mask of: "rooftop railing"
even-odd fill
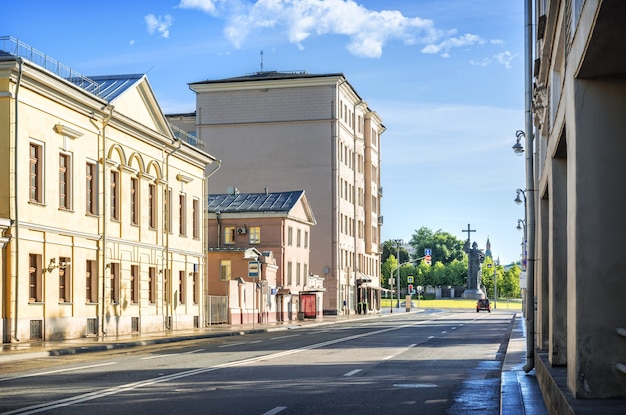
[[[0,36],[0,50],[8,54],[25,59],[66,80],[95,95],[100,96],[99,84],[85,76],[75,71],[69,67],[52,58],[40,51],[15,38],[8,36]]]

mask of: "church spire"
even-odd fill
[[[489,237],[487,238],[486,247],[485,256],[487,257],[492,258],[491,245],[489,238]]]

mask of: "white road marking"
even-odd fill
[[[280,407],[276,407],[269,411],[261,415],[274,415],[288,408],[286,407],[278,406]]]
[[[418,345],[416,344],[412,344],[408,346],[408,348],[412,348]]]
[[[357,373],[363,370],[361,369],[357,369],[353,370],[344,374],[343,376],[346,377],[352,376]]]
[[[388,356],[383,358],[382,360],[388,360],[393,358],[395,356],[391,355],[393,356]]]
[[[203,349],[198,349],[196,350],[183,353],[179,353],[167,354],[157,355],[140,358],[140,360],[148,360],[160,358],[170,357],[184,355],[196,353],[205,350]]]
[[[223,348],[235,346],[244,344],[247,342],[233,342],[235,343],[231,343],[223,345],[218,346],[219,348]]]
[[[299,334],[295,334],[291,335],[287,335],[275,337],[271,338],[271,340],[282,339],[286,338],[295,337],[299,336]]]
[[[64,372],[73,371],[92,368],[99,367],[116,364],[116,362],[111,362],[109,363],[105,363],[93,365],[84,366],[72,368],[62,369],[32,374],[17,376],[8,378],[4,378],[0,379],[0,381],[12,380],[17,379],[29,377],[33,377],[38,376]]]
[[[52,410],[94,400],[102,397],[109,396],[161,383],[227,368],[242,366],[254,363],[282,357],[341,343],[356,339],[385,333],[398,330],[417,325],[424,324],[431,321],[422,321],[413,323],[344,337],[310,345],[295,349],[292,349],[268,355],[261,356],[220,364],[205,368],[199,368],[157,377],[82,394],[54,401],[38,404],[1,413],[0,415],[19,414],[33,414]],[[282,407],[277,407],[273,410],[282,410],[287,409]],[[230,346],[238,344],[232,342]]]

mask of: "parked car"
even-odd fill
[[[482,310],[485,310],[489,312],[490,314],[490,303],[488,299],[478,299],[476,307],[476,312],[478,312]]]
[[[410,307],[412,308],[416,308],[417,306],[417,302],[413,301],[412,300],[409,304]],[[400,308],[406,308],[407,305],[406,301],[402,301],[401,303],[400,301]]]

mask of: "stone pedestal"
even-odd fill
[[[484,293],[481,289],[467,289],[463,292],[462,297],[464,299],[481,299],[486,298],[485,294]]]

